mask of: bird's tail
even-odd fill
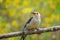
[[[25,40],[26,36],[24,33],[24,31],[23,29],[22,35],[20,40]]]
[[[23,36],[22,35],[20,40],[25,40],[25,37]]]

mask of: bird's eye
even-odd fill
[[[38,16],[38,13],[37,14]]]

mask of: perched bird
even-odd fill
[[[40,24],[41,21],[40,14],[39,12],[32,12],[33,16],[33,17],[30,18],[26,23],[23,30],[25,31],[25,30],[29,31],[33,30],[32,31],[38,28]],[[26,36],[27,35],[23,35],[21,38],[24,40]]]

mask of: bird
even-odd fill
[[[32,31],[38,28],[41,22],[41,16],[39,12],[32,12],[33,15],[26,23],[23,30],[23,31],[28,30],[26,31]],[[24,31],[23,34],[21,38],[23,40],[25,40],[26,35],[24,35]]]

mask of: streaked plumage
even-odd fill
[[[26,23],[23,30],[25,31],[25,30],[29,31],[32,30],[32,31],[36,29],[38,27],[39,27],[41,19],[40,18],[40,13],[36,12],[33,12],[34,16],[29,19]],[[23,39],[24,40],[24,36]]]

